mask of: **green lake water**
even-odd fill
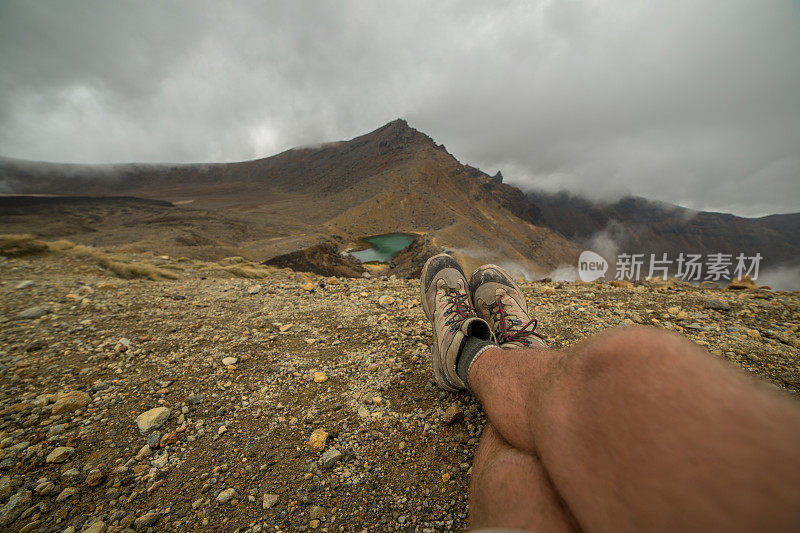
[[[402,233],[394,233],[390,234],[380,235],[366,239],[373,247],[365,250],[354,252],[350,254],[363,263],[368,262],[388,262],[399,252],[408,246],[414,240],[414,236]]]

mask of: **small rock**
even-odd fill
[[[163,453],[155,459],[151,461],[151,465],[156,468],[161,469],[165,468],[168,463],[168,458],[169,458],[167,453]]]
[[[194,394],[196,395],[189,396],[187,400],[191,405],[197,405],[201,403],[205,400],[205,395],[203,394]]]
[[[161,432],[157,430],[150,433],[146,438],[147,443],[151,449],[155,449],[159,448],[160,444],[161,436]]]
[[[61,446],[56,448],[48,455],[46,459],[46,463],[61,463],[67,460],[74,452],[74,447],[67,447]]]
[[[6,504],[0,511],[0,526],[6,526],[12,523],[30,506],[32,497],[31,492],[27,490],[18,492],[9,498],[8,502]]]
[[[222,364],[226,366],[229,366],[234,365],[238,363],[238,358],[229,356],[222,359]]]
[[[81,391],[71,391],[66,393],[57,395],[56,400],[51,409],[51,413],[54,415],[65,413],[70,413],[89,405],[92,401],[92,397],[88,393]]]
[[[313,431],[310,436],[307,444],[312,450],[319,451],[324,450],[328,436],[329,436],[328,432],[323,429],[319,428]]]
[[[49,312],[48,308],[41,306],[35,306],[24,310],[19,313],[16,318],[26,320],[36,319],[45,315]]]
[[[164,407],[158,407],[149,410],[139,415],[136,420],[139,430],[142,435],[145,435],[163,426],[171,414],[171,409]]]
[[[761,333],[759,331],[752,329],[747,329],[746,332],[747,335],[752,338],[759,338],[761,337]]]
[[[38,339],[31,342],[25,347],[25,351],[30,353],[31,352],[39,351],[40,350],[47,346],[47,343],[42,340]]]
[[[27,288],[33,285],[35,283],[31,280],[24,280],[17,284],[14,288],[17,290],[19,290]]]
[[[752,290],[754,289],[758,289],[758,284],[754,283],[750,276],[745,276],[731,281],[727,288],[731,290],[743,290],[748,289]]]
[[[317,383],[321,383],[327,381],[328,379],[327,375],[323,372],[322,371],[318,371],[313,373],[313,381]]]
[[[119,339],[114,348],[114,350],[118,352],[123,353],[129,350],[131,346],[131,343],[129,339],[123,337]]]
[[[145,458],[150,457],[152,454],[152,449],[149,444],[145,444],[139,451],[135,457],[136,460],[141,460]]]
[[[56,489],[55,484],[49,481],[45,481],[35,486],[34,492],[39,495],[47,495],[51,493]]]
[[[134,529],[138,530],[143,528],[150,527],[156,524],[160,518],[160,514],[156,512],[151,511],[137,518],[136,519],[133,524],[134,525]]]
[[[315,290],[316,286],[313,282],[309,281],[303,286],[303,290],[307,292],[312,292]]]
[[[224,504],[231,500],[237,493],[234,488],[229,488],[224,490],[219,493],[216,499],[219,504]]]
[[[446,424],[452,424],[461,420],[465,417],[463,413],[457,404],[451,404],[444,413],[443,420]]]
[[[263,495],[262,505],[264,509],[269,509],[276,505],[280,495],[267,493]]]
[[[317,520],[323,517],[325,513],[326,509],[320,506],[311,506],[308,511],[308,515],[311,520]]]
[[[65,487],[59,494],[56,498],[56,502],[62,502],[66,500],[78,492],[77,488],[73,487]]]
[[[338,450],[334,448],[331,448],[322,455],[321,459],[323,468],[332,468],[342,457],[342,453]]]
[[[282,332],[286,332],[294,325],[290,323],[288,324],[284,324],[279,327],[279,331]]]
[[[394,297],[389,295],[383,295],[379,297],[378,301],[379,305],[386,307],[393,305],[396,301]]]
[[[98,521],[94,522],[87,528],[82,531],[82,533],[105,533],[107,526],[103,521]]]
[[[163,448],[175,444],[178,440],[178,432],[174,431],[164,435],[160,440],[159,445]]]
[[[251,287],[248,289],[248,294],[253,295],[255,295],[259,293],[261,288],[260,286],[256,285]]]
[[[722,310],[726,310],[730,309],[730,305],[723,301],[718,299],[709,299],[704,302],[704,307],[709,309]]]
[[[91,487],[95,487],[103,483],[106,478],[106,474],[102,471],[98,469],[92,469],[88,474],[85,482],[87,486]]]

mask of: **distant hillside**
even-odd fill
[[[191,165],[128,165],[92,167],[35,163],[11,160],[0,161],[0,178],[7,193],[101,196],[130,196],[171,201],[181,209],[204,210],[250,222],[264,229],[241,245],[258,259],[265,259],[328,241],[335,242],[339,248],[348,248],[367,235],[397,232],[427,235],[432,246],[449,248],[462,256],[469,265],[491,260],[513,265],[532,275],[542,275],[562,263],[575,263],[579,250],[571,241],[512,212],[484,188],[484,183],[496,183],[496,178],[484,177],[479,170],[461,164],[441,146],[400,119],[352,140],[311,147],[293,149],[268,158],[238,163]],[[183,251],[176,230],[147,236],[149,243]],[[218,236],[200,226],[180,229],[194,233],[196,240],[212,247]],[[104,224],[108,231],[113,231],[114,221]]]
[[[642,198],[628,197],[609,204],[605,204],[566,194],[528,193],[525,197],[526,212],[519,214],[533,223],[551,228],[567,238],[587,246],[599,232],[616,243],[620,251],[643,253],[665,253],[675,257],[679,253],[744,253],[750,255],[761,253],[765,266],[800,263],[800,214],[773,215],[760,218],[746,218],[724,213],[701,212]]]
[[[723,213],[700,212],[632,196],[610,203],[594,202],[571,194],[526,193],[504,182],[500,172],[492,176],[458,161],[431,138],[397,119],[372,132],[350,140],[288,150],[268,158],[234,163],[179,165],[68,165],[0,159],[0,190],[7,193],[100,196],[131,196],[175,203],[167,215],[153,205],[133,211],[130,206],[35,208],[27,227],[24,215],[0,216],[0,223],[22,229],[46,228],[47,237],[63,236],[82,241],[118,244],[132,240],[146,247],[189,256],[218,258],[219,253],[240,253],[261,261],[306,249],[301,256],[312,259],[318,244],[341,251],[355,246],[366,236],[395,232],[426,235],[424,252],[446,248],[455,251],[470,267],[485,261],[500,262],[532,276],[543,275],[561,264],[574,265],[581,249],[604,246],[631,253],[728,253],[763,254],[763,266],[800,265],[800,213],[750,219]],[[409,274],[416,269],[410,264],[403,268]]]

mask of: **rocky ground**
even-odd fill
[[[470,466],[485,418],[479,405],[468,395],[439,392],[430,381],[428,357],[429,330],[418,302],[418,283],[412,280],[322,278],[274,268],[264,280],[244,280],[224,271],[206,272],[181,263],[179,280],[122,280],[93,262],[68,256],[44,255],[0,260],[0,373],[0,526],[12,531],[118,531],[123,530],[316,531],[455,530],[466,528]],[[798,293],[700,288],[683,284],[525,283],[523,288],[541,321],[540,329],[557,348],[571,345],[595,331],[637,323],[679,331],[718,356],[797,395],[800,390],[800,297]]]

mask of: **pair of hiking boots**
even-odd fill
[[[530,316],[523,293],[509,275],[500,267],[490,264],[481,266],[473,273],[468,281],[459,263],[448,254],[440,254],[430,258],[423,267],[420,283],[423,310],[433,326],[432,362],[434,379],[440,388],[451,391],[463,390],[467,388],[465,372],[460,377],[457,371],[457,364],[467,341],[472,338],[487,344],[496,344],[501,348],[548,347],[541,335],[535,332],[537,321]]]

